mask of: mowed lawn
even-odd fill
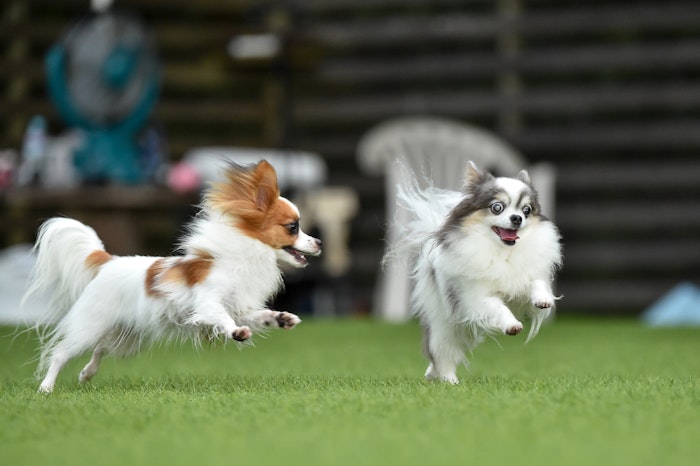
[[[420,332],[416,324],[394,325],[368,320],[306,320],[296,330],[272,332],[267,339],[257,338],[255,347],[238,350],[235,345],[194,350],[188,345],[160,346],[127,360],[106,359],[100,372],[90,384],[78,386],[77,375],[88,355],[70,364],[60,376],[55,392],[49,396],[36,394],[38,383],[33,377],[36,342],[31,332],[17,335],[14,328],[0,328],[0,463],[6,465],[147,465],[276,465],[655,465],[696,465],[700,456],[700,329],[649,329],[632,320],[559,320],[544,327],[536,340],[524,346],[524,335],[487,341],[473,353],[471,368],[460,372],[462,382],[458,387],[426,382],[421,378],[426,365],[420,351]]]

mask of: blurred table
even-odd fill
[[[148,185],[134,187],[111,185],[96,187],[84,187],[65,189],[22,188],[12,189],[2,194],[6,220],[4,228],[9,244],[34,242],[37,227],[46,219],[57,215],[75,218],[94,228],[110,252],[120,255],[168,252],[172,250],[172,241],[177,230],[193,211],[193,206],[199,203],[198,193],[179,194],[163,187]],[[146,240],[149,230],[157,237],[163,236],[163,244],[147,249]]]

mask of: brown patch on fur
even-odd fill
[[[239,225],[240,228],[250,236],[254,237],[276,249],[280,249],[284,247],[293,245],[296,239],[297,235],[291,235],[285,225],[299,221],[298,215],[290,205],[289,203],[278,199],[269,210],[268,214],[260,226],[260,230],[247,230],[246,225]]]
[[[162,296],[162,292],[157,289],[158,279],[161,274],[166,268],[166,262],[165,258],[159,258],[146,270],[145,287],[147,295],[157,297]]]
[[[177,262],[164,273],[163,278],[163,282],[182,282],[191,287],[205,280],[209,273],[213,264],[213,260],[204,258],[195,258],[193,259],[184,259]]]
[[[204,281],[210,272],[214,262],[213,258],[210,254],[203,252],[202,254],[191,258],[162,258],[157,260],[147,269],[145,283],[147,295],[159,297],[164,293],[158,288],[162,285],[169,284],[183,284],[189,287],[193,286]]]
[[[206,205],[211,209],[230,215],[233,219],[235,227],[248,236],[259,240],[277,249],[292,245],[296,239],[296,235],[290,235],[284,225],[298,221],[298,215],[288,203],[280,199],[280,194],[275,170],[267,161],[263,160],[256,165],[249,166],[231,165],[226,174],[227,181],[222,183],[215,183],[206,196]]]
[[[97,269],[112,259],[112,256],[104,250],[95,250],[87,256],[85,260],[85,264],[88,268],[93,269]]]

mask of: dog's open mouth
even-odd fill
[[[493,231],[498,235],[502,242],[508,245],[514,245],[519,238],[517,229],[508,229],[497,227],[493,227]]]
[[[297,263],[301,265],[306,265],[308,262],[307,258],[306,258],[304,253],[297,249],[291,246],[288,246],[283,248],[284,252],[285,251],[292,256]]]

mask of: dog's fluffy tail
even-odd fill
[[[387,252],[384,258],[384,262],[400,259],[408,259],[415,256],[423,245],[433,236],[442,225],[449,213],[465,195],[459,192],[435,188],[425,175],[420,178],[408,168],[403,161],[398,161],[395,168],[399,171],[402,182],[397,185],[397,212],[392,224],[395,237],[392,246]]]
[[[56,323],[67,313],[89,283],[95,276],[99,268],[110,256],[105,252],[103,244],[93,229],[75,220],[67,218],[53,218],[42,223],[33,251],[36,255],[36,261],[28,288],[22,300],[23,304],[35,294],[44,294],[49,298],[50,308],[42,316],[36,325],[40,327]]]

